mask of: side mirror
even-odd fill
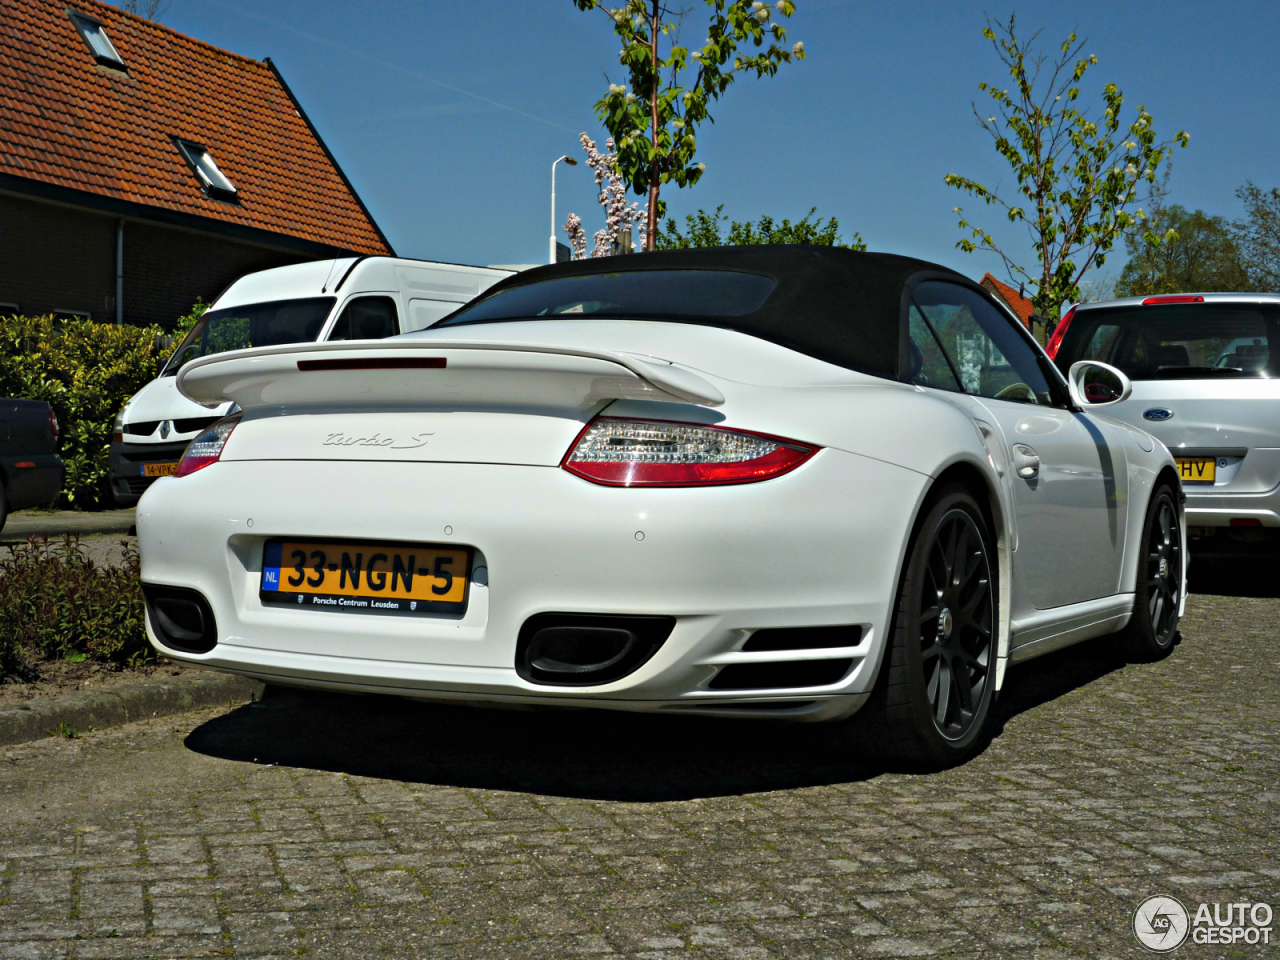
[[[1077,405],[1084,408],[1108,406],[1124,401],[1131,396],[1133,389],[1132,383],[1124,373],[1115,367],[1099,361],[1085,360],[1072,363],[1067,377],[1069,389],[1072,399]]]

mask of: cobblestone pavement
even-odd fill
[[[0,751],[0,957],[613,957],[795,958],[916,956],[1083,957],[1143,955],[1129,927],[1140,900],[1164,892],[1189,904],[1266,901],[1280,914],[1280,731],[1280,600],[1197,595],[1191,602],[1182,645],[1164,663],[1127,666],[1110,656],[1106,639],[1013,669],[1000,704],[1001,728],[980,757],[945,774],[911,775],[862,767],[838,753],[820,730],[612,715],[499,712],[367,698],[281,696],[255,706],[200,713]],[[1266,956],[1275,946],[1211,947],[1186,943],[1180,957]]]

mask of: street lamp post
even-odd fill
[[[577,161],[566,154],[553,162],[551,170],[551,228],[549,262],[553,264],[557,262],[556,219],[555,212],[555,167],[559,162],[564,161],[570,166],[577,165]]]

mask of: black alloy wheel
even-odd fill
[[[918,624],[921,662],[931,717],[940,734],[950,740],[960,740],[973,728],[978,707],[984,701],[987,683],[992,682],[994,609],[992,602],[990,566],[982,534],[972,514],[958,506],[944,515],[934,533],[922,577]]]
[[[931,496],[910,546],[880,672],[868,702],[850,721],[849,736],[854,750],[878,755],[881,759],[914,767],[939,768],[964,761],[979,746],[994,697],[998,628],[998,579],[992,539],[981,508],[967,489],[958,484],[946,484]]]
[[[1183,548],[1180,515],[1174,489],[1163,483],[1152,496],[1145,519],[1135,585],[1134,610],[1129,624],[1124,631],[1130,657],[1136,660],[1155,660],[1167,655],[1178,640],[1179,607],[1183,596]]]

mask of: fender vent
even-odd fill
[[[822,660],[732,664],[722,668],[709,684],[709,689],[736,690],[781,689],[826,686],[837,683],[844,678],[853,662],[852,658]]]

